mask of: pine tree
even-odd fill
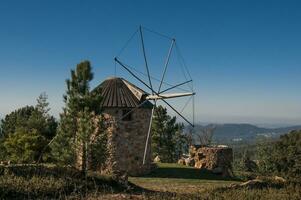
[[[61,163],[75,165],[76,156],[80,155],[82,158],[82,169],[86,171],[87,165],[86,165],[88,157],[91,153],[91,137],[99,125],[94,123],[101,113],[101,109],[100,105],[101,99],[100,93],[95,93],[91,92],[89,83],[93,79],[93,75],[90,63],[89,61],[83,61],[77,65],[76,69],[71,71],[71,79],[67,79],[66,83],[67,85],[67,90],[64,96],[65,106],[63,113],[61,115],[61,120],[56,138],[52,145],[53,154],[57,161]]]
[[[172,117],[167,114],[167,109],[159,105],[155,110],[153,118],[152,129],[152,147],[153,157],[159,155],[161,161],[166,162],[175,162],[182,154],[185,148],[187,148],[187,143],[188,141],[186,137],[183,133],[183,125],[176,122],[176,117]]]
[[[25,106],[14,111],[9,114],[6,115],[4,119],[1,120],[1,125],[2,133],[3,137],[7,137],[10,134],[16,133],[15,132],[18,127],[22,127],[28,129],[29,129],[28,125],[28,121],[35,109],[33,106]]]

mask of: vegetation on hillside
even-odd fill
[[[293,180],[300,181],[301,179],[301,130],[297,131],[293,131],[280,137],[279,141],[271,142],[263,142],[259,143],[257,153],[257,158],[259,161],[259,172],[267,174],[265,173],[280,175],[288,178]]]
[[[49,105],[46,94],[42,93],[38,98],[36,106],[27,106],[20,108],[5,116],[0,125],[0,161],[9,160],[19,164],[6,166],[0,165],[0,199],[51,199],[55,198],[80,199],[84,198],[95,199],[125,199],[129,198],[146,199],[282,199],[300,199],[301,193],[301,131],[293,131],[282,136],[278,139],[260,140],[256,143],[235,145],[234,150],[234,168],[236,172],[236,177],[226,178],[213,174],[208,171],[175,164],[183,154],[188,152],[189,145],[193,144],[193,137],[192,132],[185,133],[183,124],[177,123],[176,118],[168,115],[166,108],[159,106],[155,109],[152,127],[152,149],[153,157],[159,155],[161,162],[153,172],[143,177],[129,177],[130,184],[121,184],[109,177],[104,177],[96,172],[87,171],[88,155],[91,155],[92,168],[99,169],[105,161],[107,154],[107,140],[102,113],[100,93],[93,93],[90,89],[90,82],[94,79],[90,62],[85,61],[78,64],[75,69],[71,71],[71,77],[66,81],[67,89],[64,99],[65,105],[58,124],[54,117],[49,114]],[[270,181],[274,175],[283,177],[285,181],[276,184],[268,182],[250,187],[233,187],[233,185],[243,180],[253,179],[257,176],[263,177]],[[208,127],[199,131],[198,143],[205,145],[211,144],[214,127]],[[82,173],[74,168],[77,156],[81,156],[82,168],[86,173]]]

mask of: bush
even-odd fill
[[[259,144],[257,155],[259,160],[259,168],[260,172],[265,173],[277,174],[288,178],[292,180],[296,180],[297,181],[301,180],[301,130],[299,131],[293,131],[280,137],[278,141],[270,143],[265,143]]]

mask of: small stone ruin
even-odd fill
[[[188,166],[193,166],[196,168],[209,170],[214,173],[216,174],[220,174],[223,176],[232,176],[232,171],[233,153],[232,148],[223,145],[220,145],[216,146],[203,146],[198,148],[195,146],[191,146],[189,154],[189,157],[185,159],[185,158],[180,159],[178,163],[181,164],[185,164]]]

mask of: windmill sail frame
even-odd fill
[[[145,164],[146,156],[148,150],[149,142],[151,131],[151,126],[153,118],[155,108],[157,104],[157,101],[162,101],[171,109],[176,113],[185,121],[191,126],[194,127],[194,97],[196,93],[193,90],[193,86],[191,86],[191,92],[175,93],[165,93],[168,91],[173,89],[178,88],[183,85],[190,83],[192,84],[193,81],[191,77],[185,64],[186,69],[190,78],[190,80],[174,85],[169,85],[172,86],[162,91],[161,90],[167,70],[171,55],[172,51],[174,48],[178,51],[178,47],[175,39],[143,27],[139,26],[138,30],[135,32],[127,43],[139,32],[140,34],[140,39],[141,43],[145,67],[147,73],[148,83],[140,78],[131,70],[129,66],[124,63],[116,56],[114,59],[116,67],[116,63],[129,73],[133,77],[150,90],[152,94],[148,94],[143,102],[122,116],[122,119],[126,117],[133,112],[145,104],[147,101],[152,100],[154,105],[152,109],[146,141],[143,159],[143,165]],[[152,84],[150,72],[144,42],[143,29],[149,31],[167,38],[171,40],[171,42],[166,59],[165,60],[163,71],[158,89],[156,92]],[[193,109],[192,118],[193,118],[192,122],[187,119],[182,113],[183,110],[180,112],[176,109],[169,103],[165,99],[185,97],[190,95],[192,98],[192,104]],[[138,96],[139,91],[136,91]],[[126,46],[121,50],[123,51]],[[185,109],[186,105],[185,106],[183,109]]]

